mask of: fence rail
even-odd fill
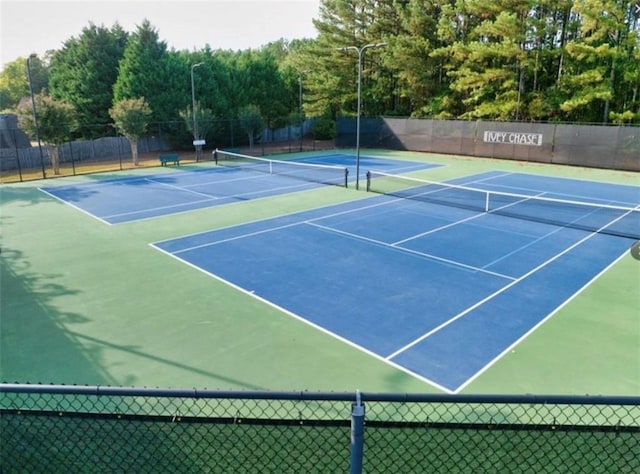
[[[80,386],[0,384],[1,472],[333,472],[550,472],[601,472],[640,473],[640,397],[541,396],[279,392],[247,392]]]

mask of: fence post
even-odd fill
[[[360,392],[356,391],[356,403],[352,405],[351,420],[351,444],[350,467],[350,474],[361,474],[363,465],[364,431],[365,406],[361,403]]]
[[[16,155],[16,160],[19,176],[20,182],[24,181],[23,180],[21,165],[20,160],[20,152],[19,152],[17,139],[16,132],[17,129],[12,129],[13,133],[13,139],[14,147]]]

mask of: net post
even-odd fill
[[[218,162],[218,150],[217,148],[212,152],[214,162],[217,166]]]
[[[486,192],[485,203],[485,212],[487,212],[488,213],[490,209],[490,193],[488,192]]]
[[[359,389],[356,393],[356,402],[352,404],[351,419],[351,441],[350,464],[349,474],[361,474],[363,467],[364,432],[365,407],[361,402],[361,395]]]
[[[371,188],[371,171],[367,171],[366,176],[366,191],[369,192]]]
[[[348,181],[349,169],[347,168],[345,168],[344,173],[344,187],[347,188],[348,188]]]

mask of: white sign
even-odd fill
[[[512,132],[492,131],[484,131],[484,143],[497,143],[517,145],[538,146],[542,146],[543,140],[543,134],[535,133]]]
[[[206,144],[205,140],[201,139],[199,140],[194,140],[193,143],[194,146],[202,146]]]

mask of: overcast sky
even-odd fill
[[[92,23],[109,27],[117,22],[127,31],[132,33],[145,18],[157,29],[160,39],[166,42],[169,48],[192,50],[202,48],[208,43],[214,49],[230,49],[235,50],[256,48],[281,38],[289,39],[314,38],[317,34],[311,21],[318,16],[320,0],[73,0],[0,0],[1,65],[35,53],[42,55],[49,49],[60,49],[67,39],[79,36],[83,28]]]

